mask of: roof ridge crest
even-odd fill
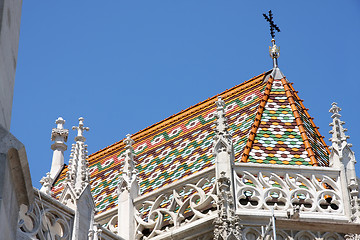
[[[330,153],[330,151],[327,144],[326,144],[324,140],[324,136],[319,132],[318,128],[315,124],[313,120],[313,119],[308,112],[306,107],[304,105],[302,101],[303,101],[298,95],[294,88],[293,89],[292,83],[290,83],[288,84],[290,88],[299,102],[304,112],[308,118],[311,124],[315,131],[318,135],[320,138],[320,140],[324,145],[329,155]]]
[[[316,158],[315,157],[315,153],[314,153],[305,129],[303,125],[305,125],[304,124],[299,113],[298,112],[299,110],[297,109],[293,94],[292,94],[289,85],[288,87],[289,83],[285,78],[282,78],[281,81],[283,85],[285,92],[286,95],[295,118],[295,121],[299,129],[299,131],[304,143],[305,149],[307,152],[311,162],[312,166],[318,166],[318,162]]]
[[[257,131],[261,122],[262,115],[265,108],[265,106],[269,98],[270,93],[272,88],[274,78],[270,75],[267,81],[267,85],[265,89],[264,94],[260,102],[257,113],[256,114],[254,122],[251,127],[246,145],[245,146],[240,162],[247,162]]]

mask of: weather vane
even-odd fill
[[[263,14],[264,17],[270,25],[270,33],[272,37],[271,43],[272,41],[272,45],[269,49],[270,56],[273,60],[273,67],[276,68],[278,67],[277,58],[279,57],[280,53],[280,47],[276,46],[275,41],[275,30],[278,32],[280,32],[280,28],[274,23],[273,19],[273,15],[271,11],[270,9],[268,17],[266,14]]]

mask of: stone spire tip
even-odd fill
[[[132,147],[132,144],[134,144],[134,142],[131,138],[131,134],[127,134],[126,137],[123,142],[125,143],[127,147]]]
[[[77,130],[78,131],[77,136],[75,139],[75,141],[81,140],[85,141],[85,137],[84,139],[83,133],[84,131],[88,131],[90,130],[89,127],[84,127],[84,119],[85,118],[81,117],[77,120],[79,121],[79,125],[77,126],[73,126],[72,128],[73,130]]]
[[[340,115],[336,115],[334,114],[339,114],[339,113],[341,110],[341,108],[337,106],[337,104],[338,103],[334,102],[331,104],[332,106],[329,111],[329,112],[333,113],[332,118],[337,117],[335,116],[340,117]]]

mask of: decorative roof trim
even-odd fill
[[[285,78],[285,76],[284,75],[278,67],[274,67],[271,73],[271,76],[276,80],[282,80],[280,79]]]
[[[208,106],[212,104],[216,101],[217,97],[221,95],[224,99],[233,94],[234,93],[241,92],[247,88],[259,83],[263,82],[265,78],[272,70],[270,70],[252,78],[242,83],[224,91],[223,93],[216,95],[186,109],[152,125],[132,135],[133,140],[136,142],[141,141],[141,139],[146,137],[154,131],[162,128],[167,126],[173,122],[178,121],[201,108]],[[122,140],[121,140],[109,146],[99,150],[88,157],[88,161],[90,162],[90,159],[105,156],[109,156],[118,150],[118,148],[125,145]]]
[[[268,79],[263,98],[261,99],[258,110],[256,114],[254,122],[249,133],[249,136],[242,155],[240,162],[247,162],[248,160],[249,154],[252,148],[253,143],[259,126],[261,122],[262,115],[269,97],[271,91],[272,85],[274,78],[270,75],[269,79]]]
[[[310,116],[307,110],[308,110],[303,104],[303,100],[298,96],[297,91],[295,91],[292,85],[294,83],[289,83],[289,86],[293,93],[300,103],[301,106],[305,114],[309,120],[311,124],[318,136],[320,136],[320,140],[325,147],[329,155],[330,153],[330,151],[327,144],[325,143],[324,138],[320,133],[318,129],[320,128],[318,127],[317,127],[313,121],[313,117]]]
[[[284,77],[281,81],[284,87],[286,96],[287,96],[289,102],[297,124],[299,129],[300,134],[304,142],[304,145],[310,159],[311,165],[316,166],[318,166],[318,163],[315,157],[315,153],[313,151],[305,129],[303,125],[305,125],[304,124],[299,113],[294,100],[294,96],[291,94],[291,90],[290,89],[289,84],[285,78]]]

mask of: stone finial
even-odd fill
[[[335,103],[332,103],[332,107],[330,108],[329,112],[333,113],[332,114],[331,118],[334,120],[328,125],[332,127],[332,130],[328,132],[333,136],[329,139],[332,143],[332,148],[337,150],[340,151],[346,146],[351,147],[352,145],[347,143],[347,139],[350,137],[344,134],[347,130],[348,129],[342,127],[345,123],[346,122],[340,120],[341,115],[339,114],[341,110],[342,109],[337,106],[337,103],[333,102]]]
[[[51,145],[51,149],[53,150],[53,154],[51,166],[51,169],[48,177],[44,177],[40,182],[44,182],[43,186],[40,191],[47,193],[49,192],[47,184],[53,185],[52,184],[54,180],[55,180],[62,170],[64,165],[64,153],[67,149],[67,145],[65,144],[67,141],[69,131],[68,129],[64,129],[65,120],[61,117],[59,117],[55,122],[56,125],[57,123],[57,127],[52,129],[51,136],[51,140],[55,142]]]
[[[57,124],[57,128],[59,129],[63,129],[63,125],[65,124],[65,120],[61,117],[60,117],[54,122]]]
[[[123,141],[126,145],[126,149],[131,148],[133,151],[133,147],[132,146],[135,142],[131,139],[131,135],[129,134],[127,134],[126,137],[127,138]]]
[[[57,124],[57,128],[54,128],[52,129],[51,138],[52,141],[60,142],[65,143],[63,142],[67,142],[68,134],[68,129],[64,129],[65,120],[61,117],[60,117],[54,122]]]
[[[83,136],[83,132],[85,131],[89,131],[89,128],[88,127],[84,127],[84,122],[83,124],[84,119],[85,118],[81,117],[77,120],[79,120],[79,125],[77,126],[73,126],[72,128],[73,130],[77,130],[77,137],[75,137],[75,141],[83,141],[83,142],[87,139]]]
[[[218,100],[215,103],[217,107],[217,111],[216,118],[217,118],[216,125],[216,130],[215,128],[216,133],[221,135],[228,136],[229,136],[228,129],[227,119],[225,116],[225,103],[222,99],[221,96],[218,96]]]
[[[83,189],[85,188],[87,183],[89,183],[89,179],[88,164],[86,159],[88,151],[87,150],[87,146],[85,143],[86,138],[82,135],[84,131],[89,131],[89,127],[84,127],[84,118],[80,117],[79,120],[79,126],[71,128],[74,130],[77,130],[77,135],[74,140],[77,141],[72,146],[69,163],[68,170],[66,177],[66,179],[72,186],[77,194],[80,194]]]
[[[228,127],[227,119],[225,115],[225,103],[220,96],[219,96],[217,101],[215,103],[217,107],[217,112],[216,117],[217,119],[215,124],[216,124],[214,140],[214,154],[215,156],[220,153],[222,152],[226,152],[231,155],[233,150],[232,142],[230,133],[228,131],[229,125]]]
[[[122,180],[126,182],[128,187],[131,186],[131,185],[133,181],[137,181],[136,175],[136,171],[134,163],[134,149],[132,145],[134,144],[134,142],[131,138],[131,134],[127,134],[125,140],[123,141],[125,144],[125,155],[123,171]]]

